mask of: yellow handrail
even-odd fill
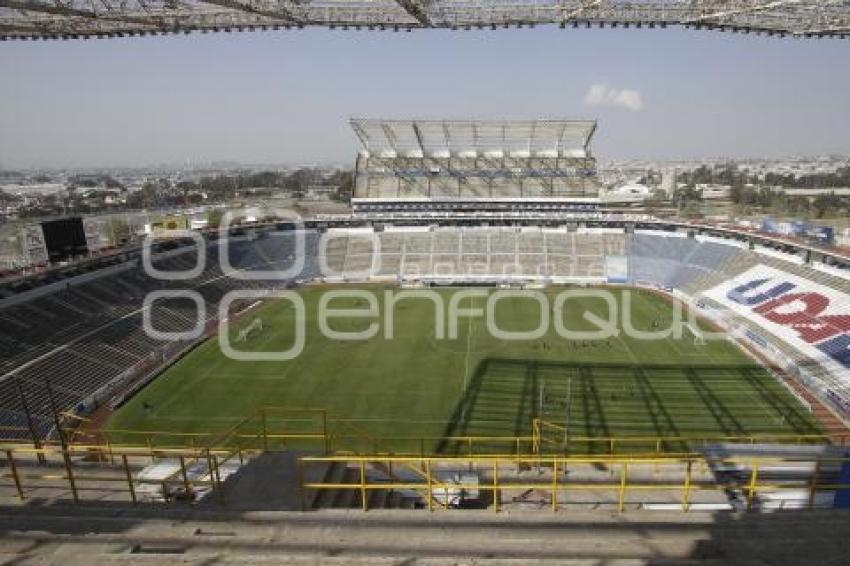
[[[466,490],[490,491],[494,496],[492,507],[498,513],[505,489],[516,491],[533,490],[551,496],[551,509],[556,512],[559,507],[558,493],[572,491],[607,491],[616,493],[616,508],[622,512],[627,504],[627,493],[636,490],[678,491],[680,508],[687,512],[692,506],[693,493],[699,491],[738,490],[743,494],[748,509],[752,508],[758,493],[787,490],[809,490],[808,502],[810,507],[814,505],[814,493],[824,490],[850,489],[850,484],[827,482],[821,483],[817,474],[809,481],[780,482],[759,480],[759,470],[772,463],[799,461],[777,456],[724,457],[724,464],[740,464],[744,478],[723,482],[710,475],[701,479],[693,477],[697,466],[707,473],[711,465],[703,458],[698,456],[675,458],[648,457],[644,458],[584,456],[536,456],[517,458],[513,455],[503,454],[489,456],[431,456],[425,457],[384,455],[354,456],[304,456],[299,459],[300,468],[319,463],[352,466],[365,470],[367,465],[418,464],[426,471],[404,480],[392,481],[370,481],[369,476],[362,474],[358,482],[301,482],[300,489],[327,490],[360,490],[362,495],[371,490],[404,490],[418,492],[430,511],[434,510],[434,493],[439,490]],[[582,465],[603,465],[617,472],[609,480],[593,481],[571,481],[561,473]],[[478,471],[479,482],[443,482],[433,474],[435,469],[456,470],[461,468]],[[548,475],[542,471],[526,476],[510,476],[500,473],[500,469],[518,462],[552,471]],[[665,465],[665,476],[657,481],[648,481],[646,475],[632,473],[644,465],[644,472],[660,465]],[[839,464],[850,462],[850,457],[814,457],[818,467],[826,463]],[[365,496],[361,496],[364,511],[368,509]],[[671,476],[677,469],[681,474],[671,481]],[[631,479],[636,475],[641,479]]]

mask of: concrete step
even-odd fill
[[[360,507],[360,489],[349,488],[336,490],[336,494],[332,506],[336,508],[349,508]],[[359,471],[355,469],[346,467],[344,470],[343,478],[340,483],[355,485],[359,484]]]
[[[279,510],[299,510],[300,506],[297,459],[300,454],[293,452],[272,452],[249,460],[238,472],[231,475],[222,483],[220,497],[214,497],[203,501],[201,505],[220,505],[222,500],[230,507],[236,509]],[[307,481],[318,481],[314,478],[303,478]]]
[[[388,492],[387,490],[379,489],[374,489],[370,491],[368,499],[368,505],[370,509],[377,509],[386,508]]]
[[[320,489],[313,502],[312,508],[325,508],[332,507],[338,490],[328,489]],[[342,483],[346,470],[345,466],[334,462],[327,470],[320,483]]]

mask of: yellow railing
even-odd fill
[[[105,429],[97,432],[96,436],[103,437],[103,444],[115,446],[184,449],[205,448],[224,448],[250,450],[261,450],[284,449],[292,446],[325,452],[329,451],[330,434],[328,430],[327,412],[323,409],[298,408],[294,409],[266,406],[246,417],[237,420],[228,428],[216,431],[190,432],[178,432],[166,430],[151,430]],[[74,439],[82,436],[81,444],[92,444],[85,438],[91,434],[73,435],[73,429],[68,429],[66,436],[70,444],[77,444]],[[300,422],[302,426],[287,425],[281,427],[280,422],[288,423],[293,421]],[[59,444],[57,440],[46,444]]]
[[[692,453],[696,445],[708,443],[730,443],[757,444],[762,443],[801,444],[828,444],[847,445],[850,440],[850,436],[818,434],[768,433],[741,435],[719,435],[715,434],[663,436],[590,436],[568,435],[565,426],[535,418],[532,422],[532,441],[534,453],[589,454],[606,453],[610,454],[638,452],[645,454],[683,454]]]
[[[16,444],[0,445],[0,451],[6,459],[8,470],[0,473],[0,480],[10,480],[19,499],[25,502],[28,489],[67,488],[74,502],[82,500],[81,492],[114,492],[109,486],[117,484],[120,491],[125,492],[132,503],[138,503],[137,492],[140,486],[148,484],[157,486],[163,498],[188,497],[199,488],[205,487],[221,494],[221,467],[237,457],[243,463],[243,454],[239,451],[200,449],[149,448],[145,447],[130,448],[126,447],[119,448],[103,445],[46,446],[38,448]],[[163,478],[153,479],[141,477],[139,472],[144,462],[156,462],[161,459],[170,459],[177,462],[177,470]],[[74,463],[79,456],[85,456],[96,461],[109,462],[108,466],[94,467],[88,465],[81,467]],[[192,478],[189,473],[190,467],[200,463],[207,470],[200,477]],[[41,467],[44,462],[58,464],[62,473],[57,473],[55,466]],[[22,464],[29,464],[24,472],[20,468]]]
[[[825,490],[850,489],[850,485],[832,483],[838,468],[850,459],[813,456],[807,461],[764,457],[729,457],[713,463],[697,455],[630,455],[605,454],[578,456],[539,453],[529,454],[517,449],[514,453],[450,455],[390,455],[386,454],[305,456],[299,459],[299,483],[304,503],[306,493],[327,490],[359,490],[361,508],[368,509],[371,490],[407,490],[417,493],[421,501],[431,509],[447,506],[448,491],[474,488],[490,496],[490,504],[497,512],[505,495],[529,490],[548,495],[547,503],[555,510],[568,503],[567,494],[576,491],[611,492],[617,509],[623,510],[631,493],[649,490],[677,494],[674,498],[684,511],[690,509],[693,495],[700,491],[739,490],[748,509],[753,506],[758,494],[788,490],[808,490],[808,505],[813,507],[816,494]],[[80,491],[103,490],[114,484],[132,501],[137,502],[137,488],[147,484],[157,485],[165,498],[187,495],[200,488],[221,492],[221,466],[237,459],[241,463],[251,456],[264,452],[263,442],[251,442],[216,448],[199,445],[167,448],[144,445],[131,447],[109,444],[70,444],[65,447],[50,445],[36,448],[20,443],[0,444],[0,455],[4,455],[8,463],[0,478],[8,481],[22,501],[29,489],[64,486],[76,502],[81,499]],[[359,480],[353,483],[305,481],[305,467],[341,465],[357,468]],[[165,458],[177,463],[175,471],[163,479],[148,479],[139,476],[140,468]],[[781,481],[771,478],[772,465],[798,465],[809,465],[812,474]],[[445,480],[442,474],[451,471],[478,474],[479,484],[454,483]],[[736,473],[720,475],[731,479],[721,481],[711,468],[715,464],[732,467]],[[268,429],[263,435],[275,451],[276,434]],[[103,466],[79,465],[80,455],[90,462],[102,462]],[[191,477],[187,470],[199,466],[202,470],[200,477]],[[50,460],[52,467],[40,467],[35,458]],[[321,447],[329,438],[327,434],[316,439]],[[454,437],[467,440],[473,447],[476,437]],[[25,473],[18,469],[22,463],[27,464]]]
[[[529,455],[609,454],[658,455],[685,455],[694,453],[700,443],[720,443],[849,444],[850,438],[816,434],[690,435],[668,436],[582,436],[570,434],[562,425],[533,418],[530,436],[490,435],[429,436],[423,435],[380,435],[366,429],[356,421],[349,419],[330,419],[325,409],[265,406],[223,430],[198,432],[177,432],[165,430],[130,430],[110,429],[93,432],[67,429],[64,436],[70,445],[102,443],[106,446],[146,447],[149,451],[156,448],[258,450],[296,449],[324,453],[388,454],[417,456],[510,454],[514,457]],[[0,429],[24,444],[28,429],[21,427],[8,427]],[[42,441],[34,447],[56,445],[58,441]]]
[[[850,462],[850,458],[817,457],[812,459],[813,471],[809,481],[761,481],[758,471],[791,461],[774,457],[735,457],[723,459],[723,466],[737,466],[740,472],[740,481],[719,481],[710,472],[710,463],[699,457],[649,458],[645,457],[566,457],[556,456],[516,457],[512,456],[432,457],[335,455],[302,457],[298,460],[302,509],[307,507],[306,501],[308,490],[358,490],[362,510],[368,510],[368,494],[373,490],[404,490],[417,493],[431,511],[436,507],[449,508],[438,496],[461,490],[485,492],[491,495],[490,505],[497,513],[503,504],[502,493],[532,490],[547,494],[552,511],[568,503],[563,497],[564,492],[575,491],[615,492],[618,512],[624,510],[629,492],[644,490],[678,493],[678,503],[683,511],[691,509],[693,494],[702,491],[738,490],[744,495],[746,510],[751,509],[759,493],[793,490],[807,490],[807,507],[814,507],[816,493],[826,490],[850,489],[850,484],[839,484],[822,481],[823,466],[839,467]],[[358,470],[359,481],[350,483],[304,481],[310,465],[345,465]],[[602,467],[612,471],[610,481],[573,481],[566,479],[566,474],[583,466]],[[450,483],[439,479],[439,470],[477,472],[479,483]],[[373,477],[394,466],[416,471],[412,478],[400,480],[396,477]],[[630,474],[640,469],[644,478],[654,469],[656,473],[662,467],[667,475],[657,481],[634,480]],[[516,469],[517,473],[506,473],[506,469]]]
[[[553,454],[557,455],[580,454],[687,455],[695,452],[699,444],[718,443],[848,444],[848,438],[817,434],[689,435],[671,436],[566,436],[563,426],[538,419],[533,419],[530,436],[490,435],[429,436],[421,435],[377,435],[346,419],[329,419],[326,412],[320,409],[286,409],[267,407],[221,431],[209,432],[177,432],[165,430],[133,430],[111,429],[99,431],[94,435],[106,446],[195,449],[200,448],[223,448],[247,450],[262,450],[295,449],[325,453],[387,454],[416,456],[510,454],[514,456]],[[69,428],[65,436],[70,445],[92,445],[92,434],[75,434]],[[16,429],[14,442],[27,443],[22,435],[23,429]],[[57,439],[40,443],[47,446],[60,444]]]

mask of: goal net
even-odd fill
[[[246,341],[252,337],[262,332],[263,327],[263,323],[261,318],[257,318],[252,321],[249,325],[239,331],[237,335],[237,342],[242,342]]]
[[[703,331],[697,327],[692,324],[687,324],[687,332],[692,336],[694,345],[699,346],[704,346],[706,343],[705,335]]]

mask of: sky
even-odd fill
[[[796,40],[683,30],[565,29],[541,27],[532,30],[375,32],[318,29],[83,41],[7,42],[0,44],[0,167],[75,167],[201,164],[224,160],[248,163],[352,163],[360,144],[348,125],[348,117],[423,118],[592,118],[600,123],[591,148],[598,159],[681,159],[727,157],[778,157],[792,155],[850,154],[850,42],[838,40]]]

